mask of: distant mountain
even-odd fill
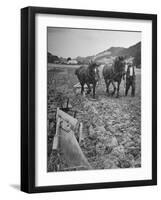
[[[95,55],[84,57],[79,56],[74,59],[79,63],[77,64],[89,64],[90,61],[94,59],[96,62],[101,63],[107,63],[112,62],[113,59],[117,56],[125,56],[127,59],[131,57],[134,57],[134,64],[138,67],[142,66],[141,65],[141,42],[139,42],[127,48],[121,47],[111,47]],[[50,63],[60,63],[65,64],[67,63],[67,59],[62,57],[59,57],[55,55],[52,55],[49,51],[47,54],[49,64]]]
[[[140,42],[136,44],[132,46],[131,46],[128,48],[123,50],[118,53],[118,56],[122,55],[128,57],[134,57],[134,61],[135,65],[139,67],[141,64],[141,42]]]
[[[124,50],[127,48],[121,47],[110,47],[110,48],[104,51],[97,54],[96,56],[99,55],[103,54],[102,55],[106,54],[110,56],[117,56],[119,52]]]
[[[141,42],[138,42],[138,43],[134,45],[127,48],[121,47],[111,47],[108,49],[101,52],[97,54],[92,56],[82,57],[79,56],[75,59],[81,64],[87,64],[93,59],[95,59],[96,62],[103,63],[111,62],[111,59],[116,57],[117,56],[126,56],[126,58],[133,57],[134,57],[135,66],[140,67],[141,63]]]
[[[130,48],[125,48],[119,52],[118,53],[117,55],[121,55],[125,56],[125,54],[128,58],[130,56],[135,57],[135,56],[139,54],[137,53],[141,53],[141,42],[138,43],[134,45],[129,47]]]
[[[141,42],[138,42],[138,43],[134,45],[129,47],[130,48],[116,47],[111,47],[108,49],[104,51],[97,54],[96,57],[98,56],[99,57],[95,59],[97,60],[95,61],[102,62],[106,59],[107,60],[111,57],[122,56],[126,56],[127,58],[132,57],[134,57],[134,61],[136,66],[139,67],[140,67],[141,63]]]

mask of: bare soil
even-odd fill
[[[77,77],[75,76],[74,72],[77,66],[68,66],[50,65],[48,68],[48,164],[47,162],[48,171],[55,171],[54,162],[56,162],[56,158],[52,153],[52,143],[55,132],[56,123],[55,118],[56,110],[57,106],[61,107],[65,100],[65,99],[69,98],[72,109],[76,111],[76,118],[81,122],[83,122],[83,139],[80,144],[82,150],[91,165],[93,169],[98,169],[131,168],[141,167],[141,70],[137,69],[136,72],[136,93],[135,97],[130,97],[130,91],[127,97],[124,96],[124,90],[123,83],[122,81],[119,99],[114,96],[107,96],[104,80],[102,78],[96,89],[96,99],[93,99],[91,94],[85,97],[81,96],[79,90],[77,94],[73,92],[73,85],[78,83]]]

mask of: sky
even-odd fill
[[[84,56],[82,57],[94,55],[111,47],[123,47],[128,48],[128,47],[133,45],[140,41],[141,41],[141,32],[116,31],[104,30],[83,29],[61,28],[48,27],[47,32],[48,52],[52,53],[54,55],[60,56],[65,58],[69,57],[74,58],[78,56]]]

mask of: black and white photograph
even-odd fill
[[[30,193],[98,189],[124,187],[157,185],[157,179],[157,15],[153,14],[91,10],[36,7],[26,7],[21,10],[21,59],[21,113],[22,117],[21,124],[21,190]]]
[[[141,55],[142,35],[141,31],[95,29],[56,27],[47,27],[47,106],[47,166],[47,172],[61,172],[69,171],[114,169],[137,168],[141,168],[142,164],[141,139],[142,141],[141,122]]]

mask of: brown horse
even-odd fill
[[[84,90],[84,85],[86,84],[88,88],[87,94],[89,94],[91,91],[91,84],[93,87],[93,98],[95,98],[95,91],[96,85],[99,79],[98,63],[97,65],[95,62],[91,62],[88,66],[81,66],[77,69],[76,69],[75,73],[81,85],[81,94],[83,94]]]
[[[106,87],[106,91],[108,95],[109,93],[109,85],[112,83],[114,89],[112,93],[112,97],[115,93],[116,89],[115,82],[117,82],[117,97],[119,97],[119,90],[122,77],[124,80],[125,70],[125,58],[122,56],[120,56],[118,57],[114,60],[114,63],[110,65],[106,64],[103,69],[103,76],[105,81]]]

